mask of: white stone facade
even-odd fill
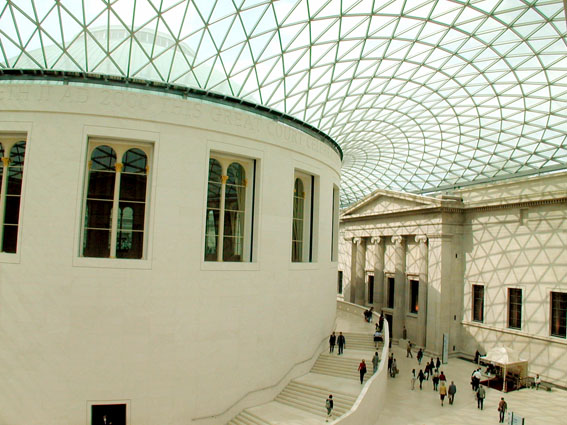
[[[343,272],[344,296],[346,300],[374,306],[377,311],[382,310],[393,319],[393,339],[406,337],[435,354],[443,352],[443,334],[448,335],[448,354],[474,354],[477,349],[482,353],[496,345],[508,345],[520,352],[522,357],[529,360],[531,374],[539,373],[545,379],[567,387],[567,339],[551,333],[564,331],[556,315],[553,331],[551,321],[551,294],[567,294],[567,172],[461,189],[451,194],[432,198],[380,190],[342,212],[339,271]],[[483,317],[473,317],[473,284],[483,288]],[[411,313],[411,280],[418,281],[418,311]],[[520,306],[510,307],[510,288],[521,294]],[[389,277],[394,279],[394,300],[388,300],[390,288]],[[369,282],[373,282],[372,304],[369,298]],[[511,318],[512,307],[517,314]]]
[[[129,424],[185,424],[202,417],[201,423],[224,423],[241,407],[245,394],[254,394],[256,404],[262,400],[262,390],[274,385],[296,365],[310,358],[333,326],[336,306],[334,283],[338,263],[332,260],[333,196],[339,183],[340,157],[329,146],[303,132],[266,117],[225,106],[171,96],[89,86],[22,84],[1,85],[0,139],[15,134],[27,141],[16,253],[0,253],[0,423],[7,425],[91,425],[90,405],[120,403],[127,404]],[[84,202],[91,139],[110,143],[141,144],[149,153],[143,258],[85,258],[82,253]],[[247,231],[252,254],[245,262],[204,261],[208,169],[211,152],[255,162],[253,232]],[[292,216],[294,172],[310,174],[314,181],[312,261],[291,263]]]

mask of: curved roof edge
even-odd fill
[[[338,155],[341,161],[343,160],[343,153],[338,143],[325,133],[313,126],[303,121],[273,109],[234,97],[200,89],[167,83],[133,78],[113,76],[103,74],[52,70],[14,69],[0,69],[0,80],[42,80],[101,85],[125,87],[141,90],[160,92],[179,96],[185,99],[192,98],[232,107],[269,118],[297,129],[321,141],[333,149]]]

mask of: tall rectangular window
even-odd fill
[[[83,230],[81,254],[85,257],[140,259],[145,257],[145,232],[147,216],[147,194],[149,166],[151,155],[151,147],[147,145],[140,145],[115,141],[99,141],[91,140],[89,146],[86,188],[83,200]]]
[[[338,283],[337,281],[338,286],[337,290],[338,294],[342,294],[343,292],[343,271],[338,271]]]
[[[517,288],[508,288],[508,327],[515,329],[521,329],[522,309],[522,290]]]
[[[393,277],[389,277],[387,278],[388,286],[388,290],[387,307],[390,308],[394,308],[394,298],[395,292],[394,294],[395,288],[395,278]]]
[[[18,230],[19,226],[20,206],[26,145],[25,137],[5,137],[0,138],[0,155],[2,159],[2,163],[0,169],[0,230],[1,252],[10,253],[15,253],[17,249]]]
[[[294,178],[293,197],[292,226],[292,239],[291,262],[313,262],[314,229],[315,191],[314,189],[315,177],[295,170]]]
[[[484,285],[472,285],[472,320],[478,322],[483,322],[484,318]]]
[[[550,330],[551,336],[566,338],[567,336],[567,293],[561,292],[551,292],[551,326]]]
[[[409,309],[410,313],[412,313],[417,314],[419,309],[419,281],[417,280],[412,280],[414,279],[410,280],[410,304]]]
[[[234,262],[247,262],[252,261],[253,215],[255,175],[255,160],[229,156],[211,152],[209,163],[207,195],[207,208],[205,226],[205,261]]]

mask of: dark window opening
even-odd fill
[[[419,309],[419,281],[417,280],[410,280],[410,313],[414,313],[417,314]]]
[[[556,337],[567,338],[567,293],[551,292],[551,335]]]
[[[483,322],[484,316],[484,286],[480,285],[473,285],[473,289],[472,300],[473,303],[472,308],[472,321]]]
[[[388,277],[388,300],[387,307],[390,308],[394,308],[394,296],[395,282],[395,278],[393,277]]]
[[[521,329],[521,321],[522,299],[522,290],[515,288],[508,288],[508,328]]]

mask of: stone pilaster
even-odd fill
[[[349,301],[357,304],[364,305],[365,301],[364,297],[365,283],[365,275],[366,247],[365,240],[359,237],[355,237],[352,239],[351,252],[351,270],[350,297]]]
[[[402,338],[403,334],[403,329],[405,325],[405,315],[407,310],[406,293],[406,247],[404,237],[396,235],[392,237],[392,242],[395,247],[395,279],[393,325],[393,338],[396,339]]]
[[[428,276],[428,252],[427,237],[424,235],[416,235],[414,240],[418,243],[419,249],[418,263],[419,273],[418,311],[417,326],[417,337],[416,342],[418,346],[426,347],[427,308],[428,284],[427,280]]]
[[[373,297],[375,310],[380,312],[384,306],[384,296],[386,292],[384,285],[384,243],[383,238],[378,236],[370,238],[370,243],[374,245],[374,253],[375,257],[374,268],[374,292]]]

